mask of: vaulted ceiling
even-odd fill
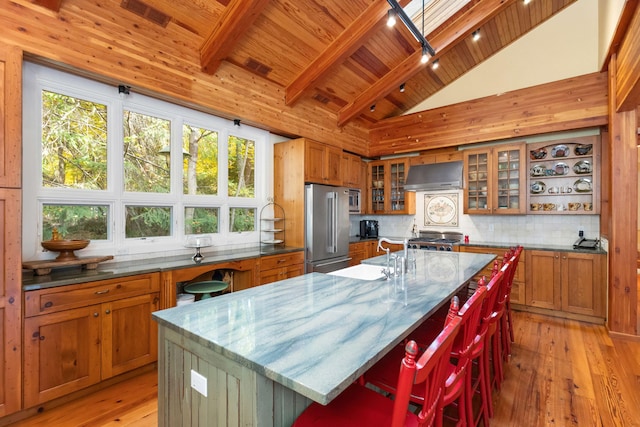
[[[112,0],[102,3],[103,8],[122,8],[159,26],[177,25],[184,29],[182,33],[197,41],[200,47],[198,60],[204,73],[214,74],[222,62],[227,61],[281,87],[285,104],[294,107],[302,99],[310,100],[335,115],[338,127],[353,121],[364,128],[384,119],[401,115],[575,1],[571,0],[532,0],[527,4],[522,0],[431,0],[412,17],[418,29],[423,29],[423,9],[426,37],[436,53],[426,65],[421,62],[421,46],[404,24],[399,21],[393,29],[386,26],[387,12],[391,6],[385,0]],[[36,3],[55,11],[64,6],[66,0],[32,0]],[[472,33],[479,30],[481,37],[476,41],[472,41]],[[409,0],[399,0],[400,6],[406,6]],[[436,59],[440,67],[433,69],[431,65]]]

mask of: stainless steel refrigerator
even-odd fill
[[[318,272],[326,273],[348,267],[350,258],[348,257],[349,241],[349,190],[345,187],[337,187],[315,184],[306,184],[305,189],[305,273]]]

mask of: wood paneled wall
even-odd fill
[[[640,6],[636,6],[636,10],[631,19],[625,36],[617,52],[617,62],[616,73],[617,77],[616,100],[615,106],[617,111],[623,111],[634,110],[640,103],[640,14],[637,10]],[[637,0],[629,3],[638,3]]]
[[[369,154],[373,156],[384,154],[413,152],[428,149],[497,140],[566,130],[600,126],[607,123],[607,73],[594,73],[586,75],[510,92],[496,96],[485,97],[465,102],[380,121],[371,128]]]
[[[230,119],[241,118],[243,122],[286,136],[304,136],[361,154],[366,154],[369,131],[350,123],[338,129],[336,116],[316,107],[316,100],[301,100],[293,107],[285,106],[284,89],[266,79],[259,78],[225,61],[213,76],[201,72],[199,51],[203,39],[194,36],[173,22],[163,28],[152,24],[121,8],[103,8],[98,0],[65,0],[59,14],[25,0],[0,0],[0,42],[18,46],[27,53],[45,62],[116,85],[121,84],[131,85],[133,91],[172,100]]]

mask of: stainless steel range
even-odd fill
[[[412,248],[425,250],[448,251],[453,251],[453,246],[461,242],[463,238],[463,234],[458,232],[443,232],[427,230],[421,230],[418,237],[409,239],[409,246]]]

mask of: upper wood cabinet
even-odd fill
[[[332,185],[342,185],[342,172],[341,174],[342,150],[339,148],[306,139],[304,140],[305,150],[305,182]]]
[[[471,214],[524,214],[526,209],[526,195],[525,190],[526,180],[525,169],[526,171],[525,146],[524,142],[515,144],[502,145],[472,150],[464,151],[464,170],[465,176],[464,199],[464,213]]]
[[[341,167],[342,175],[342,185],[351,188],[361,189],[363,180],[361,179],[362,171],[362,161],[360,156],[345,152],[342,152],[342,163]]]
[[[415,214],[415,192],[406,191],[404,188],[409,167],[409,162],[407,158],[397,158],[399,159],[382,160],[369,163],[369,178],[368,187],[369,209],[367,212],[373,214]]]
[[[463,160],[463,151],[456,151],[448,150],[446,151],[440,151],[433,153],[429,152],[418,155],[409,159],[411,166],[415,165],[428,164],[450,162],[455,161],[459,161]]]
[[[21,93],[22,83],[22,51],[15,46],[1,45],[0,50],[0,115],[0,158],[0,187],[9,188],[21,188],[21,137],[22,133],[21,124],[21,115],[22,97]]]

